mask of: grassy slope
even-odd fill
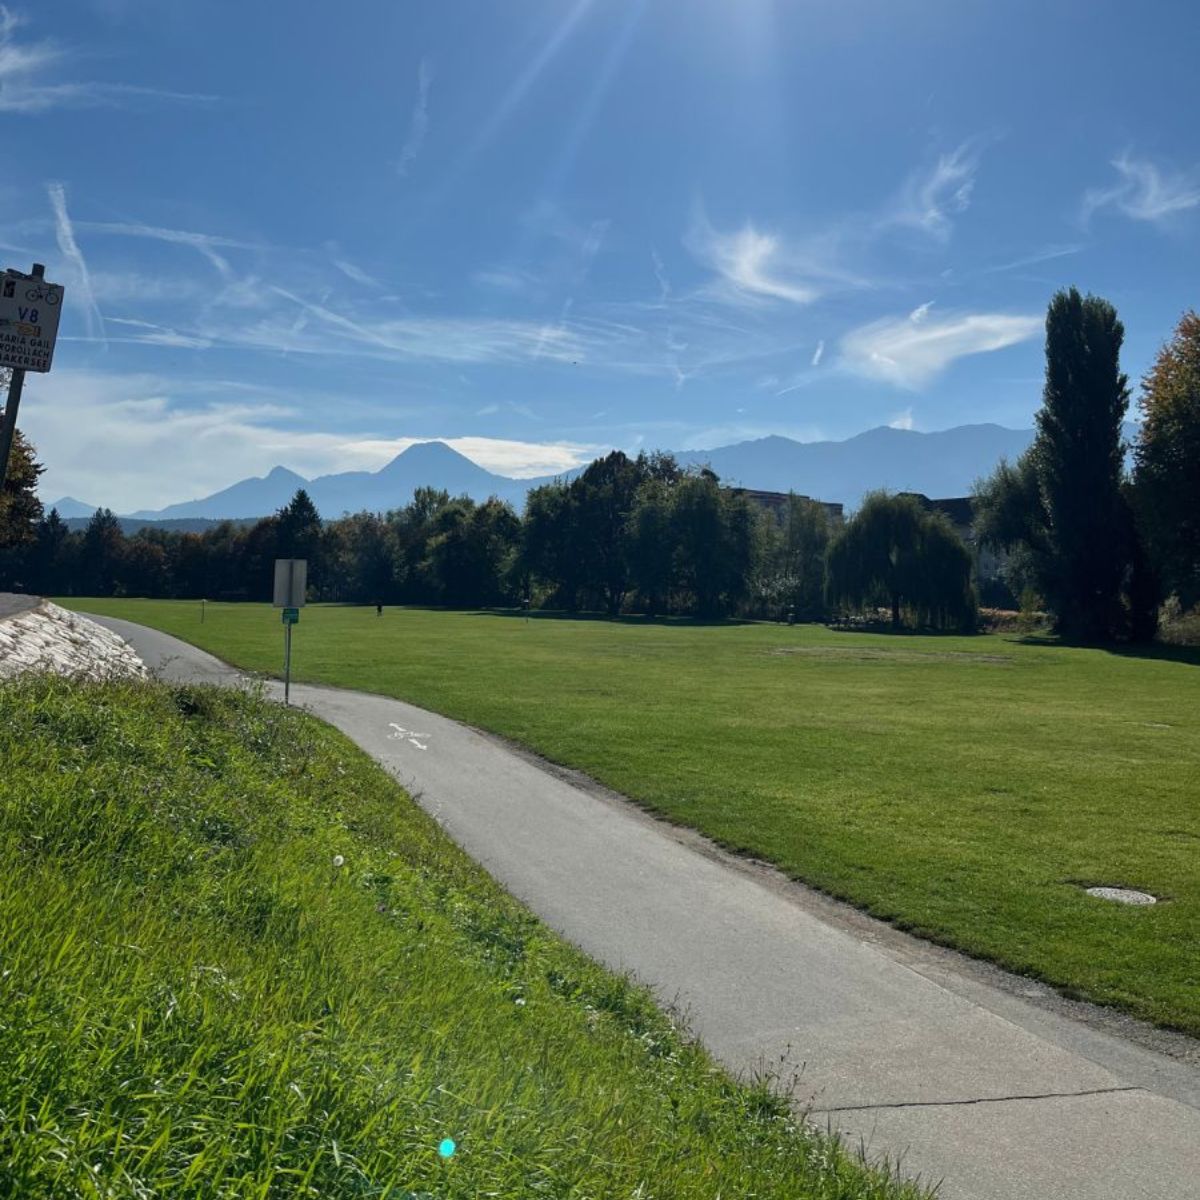
[[[910,1194],[869,1175],[823,1139],[797,1129],[765,1088],[736,1087],[682,1040],[645,996],[568,948],[502,892],[374,765],[327,726],[251,697],[196,688],[32,680],[0,687],[0,1188],[3,1196],[470,1197],[897,1197]],[[443,1163],[436,1149],[446,1135],[457,1139],[458,1154]]]
[[[310,607],[295,640],[297,676],[396,695],[519,739],[555,760],[578,766],[667,816],[782,865],[789,872],[909,928],[1159,1023],[1200,1032],[1200,659],[1139,658],[996,637],[961,639],[838,634],[817,627],[647,625],[467,614]],[[278,615],[265,606],[210,606],[205,626],[198,624],[198,605],[151,601],[76,602],[161,627],[252,669],[279,671]],[[1080,884],[1123,883],[1170,899],[1151,909],[1128,909],[1087,897]]]

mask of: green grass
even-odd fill
[[[314,606],[305,610],[295,639],[296,676],[395,695],[514,738],[556,761],[581,768],[669,819],[694,826],[728,846],[771,860],[791,874],[913,931],[1163,1025],[1200,1033],[1200,652],[1176,649],[1145,657],[995,636],[968,638],[872,635],[764,625],[703,626],[390,610],[379,620],[372,610]],[[278,673],[282,656],[278,614],[266,606],[211,605],[202,627],[197,604],[134,600],[73,603],[161,627],[250,669]],[[1080,886],[1101,883],[1135,886],[1165,899],[1153,908],[1131,909],[1088,897]]]
[[[274,1197],[605,1198],[796,1197],[897,1200],[915,1193],[867,1172],[828,1140],[793,1124],[785,1103],[765,1085],[737,1086],[680,1036],[645,993],[595,966],[546,930],[467,859],[383,772],[335,732],[311,718],[241,693],[154,684],[81,684],[43,678],[0,685],[0,1150],[0,1195],[27,1197]],[[445,1136],[459,1143],[451,1160],[437,1154]]]

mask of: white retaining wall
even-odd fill
[[[0,678],[26,671],[43,671],[94,678],[125,677],[145,677],[145,666],[130,646],[116,634],[86,618],[43,600],[37,608],[0,620]]]

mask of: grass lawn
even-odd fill
[[[40,677],[0,686],[0,1193],[14,1197],[363,1198],[466,1200],[769,1197],[785,1200],[915,1200],[915,1192],[869,1173],[822,1136],[797,1126],[767,1086],[738,1087],[681,1038],[643,992],[592,964],[544,928],[462,854],[384,772],[327,726],[292,710],[237,692],[156,684],[83,685]]]
[[[670,819],[696,827],[726,845],[771,860],[791,874],[907,928],[1152,1021],[1200,1035],[1200,655],[1180,649],[1154,658],[1022,642],[1014,637],[896,637],[760,624],[708,626],[442,612],[313,606],[304,611],[294,644],[295,677],[390,694],[512,737],[556,761],[579,767]],[[278,613],[266,606],[210,604],[204,626],[196,602],[77,600],[66,603],[155,625],[249,669],[279,672],[283,638]],[[1149,891],[1167,902],[1138,910],[1090,898],[1079,885],[1118,884]]]

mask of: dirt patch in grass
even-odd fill
[[[917,651],[906,648],[894,650],[880,647],[790,646],[770,647],[765,653],[776,656],[795,656],[825,660],[868,661],[885,661],[898,663],[953,662],[968,665],[993,665],[1010,666],[1014,660],[1012,656],[981,653],[946,651]]]

